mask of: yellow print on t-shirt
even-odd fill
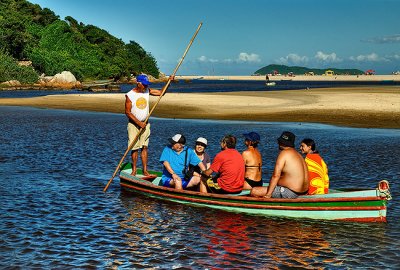
[[[147,106],[147,102],[145,98],[141,97],[137,99],[136,102],[136,107],[139,109],[145,109]]]

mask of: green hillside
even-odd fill
[[[292,72],[295,75],[303,75],[312,72],[316,75],[320,75],[325,74],[325,71],[329,70],[333,70],[334,74],[341,75],[360,75],[364,73],[363,71],[356,69],[343,69],[331,68],[323,69],[309,68],[297,66],[291,66],[271,64],[271,65],[266,66],[254,72],[255,75],[260,75],[273,74],[275,70],[276,71],[280,74],[287,74]]]
[[[80,80],[95,79],[118,78],[132,74],[146,73],[158,78],[159,72],[156,61],[152,55],[144,50],[136,41],[130,41],[127,45],[120,39],[111,35],[106,31],[95,26],[76,21],[73,17],[69,16],[62,20],[52,11],[46,8],[42,9],[39,5],[31,3],[25,0],[0,0],[0,81],[15,79],[19,80],[27,76],[18,76],[19,68],[15,67],[16,61],[25,60],[30,60],[37,74],[53,75],[65,70],[70,71]],[[32,82],[37,81],[37,79],[30,78]],[[10,58],[16,60],[10,62]]]

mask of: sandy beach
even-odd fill
[[[281,122],[294,122],[323,123],[343,126],[381,128],[400,128],[400,88],[396,86],[367,86],[363,87],[339,88],[326,88],[305,90],[237,92],[221,93],[168,93],[163,97],[151,116],[167,118],[208,119],[243,120]],[[106,94],[87,94],[53,95],[29,98],[0,98],[0,105],[11,106],[29,106],[43,108],[64,109],[107,112],[124,113],[125,94]],[[158,97],[151,97],[151,106],[153,106]]]

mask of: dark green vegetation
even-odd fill
[[[0,82],[3,82],[13,80],[17,80],[23,84],[35,83],[38,79],[38,75],[32,67],[19,66],[13,58],[4,52],[0,51]]]
[[[341,75],[359,75],[364,74],[364,72],[360,70],[356,69],[341,69],[331,68],[323,69],[309,68],[297,66],[293,66],[277,65],[273,64],[264,67],[258,70],[253,74],[255,74],[259,75],[274,74],[275,71],[279,73],[280,74],[285,74],[292,73],[296,75],[299,75],[310,74],[310,72],[314,73],[314,75],[320,75],[325,74],[325,71],[329,70],[333,70],[334,74]]]
[[[144,50],[138,43],[131,41],[127,44],[102,29],[92,25],[86,25],[69,16],[62,20],[50,10],[24,0],[0,0],[0,81],[15,79],[23,83],[36,82],[39,74],[53,75],[66,70],[72,72],[78,80],[102,79],[111,78],[117,79],[132,74],[136,75],[143,72],[158,78],[159,72],[156,61],[152,55]],[[35,71],[30,67],[19,67],[16,62],[20,60],[31,60]]]

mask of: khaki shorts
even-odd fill
[[[144,130],[137,140],[135,144],[132,148],[131,150],[136,150],[140,149],[144,147],[148,147],[150,134],[150,124],[148,123]],[[127,129],[128,133],[128,147],[136,137],[139,132],[139,129],[133,124],[129,122],[128,123]]]

